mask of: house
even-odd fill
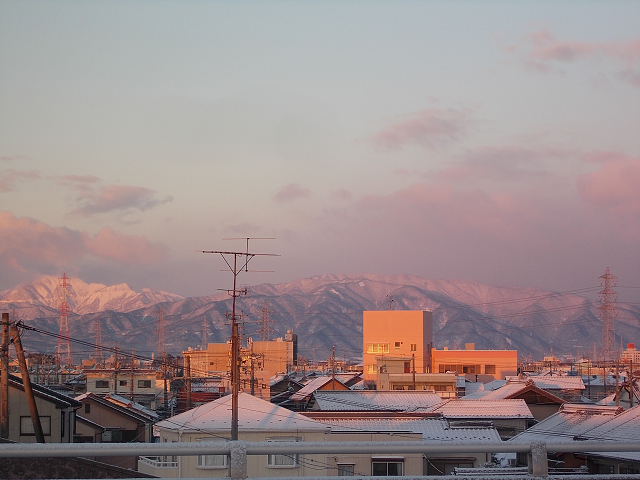
[[[358,412],[318,412],[296,413],[241,392],[238,397],[239,415],[238,436],[240,440],[260,442],[349,442],[378,441],[385,446],[395,442],[418,442],[499,441],[499,435],[492,425],[470,427],[457,425],[434,413]],[[378,455],[369,453],[347,454],[288,454],[284,452],[274,455],[249,455],[247,466],[248,477],[291,477],[353,475],[397,475],[418,476],[430,472],[450,472],[457,466],[476,466],[489,460],[490,453],[468,453],[425,456],[421,453]],[[227,442],[230,438],[232,397],[227,396],[155,424],[155,430],[161,442],[196,442],[205,440]],[[227,455],[199,455],[178,457],[140,457],[139,471],[165,478],[183,477],[194,478],[228,477]]]
[[[303,415],[331,426],[330,441],[355,442],[364,439],[385,442],[396,441],[439,442],[463,443],[468,442],[493,442],[500,441],[499,432],[489,423],[470,425],[463,422],[449,421],[440,414],[427,413],[369,412],[305,412]],[[437,475],[449,475],[458,467],[474,468],[491,461],[491,453],[478,452],[476,453],[414,454],[369,456],[365,455],[340,455],[329,457],[326,462],[336,470],[330,474],[347,475],[396,475],[400,476]]]
[[[637,433],[640,428],[640,407],[635,407],[625,411],[621,407],[577,404],[565,404],[558,412],[511,439],[515,442],[531,442],[535,441],[569,443],[592,440],[603,442],[637,442]],[[640,473],[640,452],[604,452],[560,453],[548,452],[550,468],[555,466],[574,468],[586,465],[590,473],[597,474]],[[527,461],[519,454],[519,463]]]
[[[75,420],[75,412],[81,405],[78,401],[60,394],[44,386],[31,384],[46,443],[71,443],[73,438],[73,427]],[[35,433],[25,392],[22,378],[9,373],[8,378],[9,393],[8,398],[9,426],[8,433],[8,440],[21,443],[36,443]]]
[[[407,360],[414,363],[413,370],[419,373],[424,373],[429,371],[431,364],[430,354],[433,343],[433,316],[431,311],[416,311],[387,310],[383,311],[363,311],[363,344],[364,382],[376,382],[377,366],[376,357],[386,356],[403,357]]]
[[[133,398],[137,403],[142,404],[153,410],[160,406],[156,400],[157,396],[160,392],[156,387],[156,378],[157,372],[153,369],[136,369],[132,370],[126,369],[102,368],[83,371],[86,376],[86,392],[91,393],[104,395],[108,394],[123,395],[133,395]]]
[[[379,391],[375,390],[341,391],[319,391],[315,392],[309,410],[314,411],[336,412],[373,411],[400,412],[413,412],[419,409],[426,411],[431,407],[441,404],[442,400],[436,393],[428,391]]]
[[[245,393],[239,393],[238,398],[239,412],[238,439],[248,441],[292,441],[309,442],[324,441],[330,431],[330,427],[291,411]],[[160,442],[228,441],[230,437],[232,419],[231,410],[232,396],[228,395],[219,399],[159,422],[155,425],[154,430]],[[178,456],[170,459],[162,457],[142,457],[139,462],[139,471],[164,478],[186,477],[190,478],[207,477],[228,477],[228,461],[225,455]],[[247,472],[249,477],[280,476],[316,476],[320,474],[314,465],[324,464],[325,454],[288,455],[284,452],[280,455],[248,456]]]
[[[479,390],[473,394],[462,397],[461,400],[466,401],[477,399],[489,400],[510,399],[524,399],[535,420],[540,421],[557,412],[565,402],[563,399],[551,393],[536,386],[535,382],[531,379],[523,379],[516,377],[510,379],[501,387],[491,391]]]
[[[491,422],[495,427],[502,439],[506,440],[524,431],[532,425],[535,421],[534,417],[524,399],[468,400],[453,399],[444,401],[425,410],[434,413],[440,413],[446,420],[471,423],[480,421]]]
[[[322,391],[346,391],[350,389],[334,376],[328,375],[309,379],[307,383],[299,390],[291,395],[288,400],[280,403],[278,405],[297,411],[301,411],[307,409],[314,393],[319,390]]]
[[[92,393],[87,393],[74,398],[82,405],[77,415],[76,429],[74,433],[74,441],[88,443],[152,442],[152,426],[159,418],[157,414],[143,406],[118,395],[110,395],[102,396]],[[137,465],[137,457],[98,457],[102,462],[127,468],[135,469]]]
[[[561,398],[566,402],[572,403],[576,403],[580,402],[585,386],[581,377],[576,375],[554,375],[548,373],[540,375],[528,375],[522,374],[518,376],[511,377],[507,377],[507,380],[516,381],[526,381],[530,378],[538,388],[545,390]]]

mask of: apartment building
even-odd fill
[[[431,365],[431,350],[433,346],[433,317],[431,311],[413,311],[388,310],[384,311],[363,311],[363,346],[364,380],[370,382],[376,382],[378,372],[377,357],[402,357],[413,364],[416,372],[421,373],[429,372]]]

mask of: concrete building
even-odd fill
[[[403,357],[382,357],[376,357],[377,372],[376,379],[376,390],[419,390],[432,391],[438,394],[442,399],[455,398],[457,395],[457,375],[454,373],[431,373],[417,372],[414,366],[413,358]]]
[[[133,400],[153,410],[160,406],[156,398],[162,393],[162,388],[156,388],[156,380],[157,372],[152,369],[121,369],[105,368],[103,369],[88,369],[84,371],[86,378],[86,389],[87,393],[94,393],[100,395],[105,395],[109,394],[129,396],[133,393]]]
[[[459,375],[463,375],[471,381],[478,381],[489,382],[496,379],[504,379],[508,376],[517,375],[518,369],[517,350],[476,350],[474,343],[467,343],[464,350],[449,350],[446,346],[444,350],[431,349],[431,372],[438,373],[455,372]]]
[[[621,362],[629,364],[640,365],[640,351],[636,350],[635,343],[627,343],[627,349],[621,352],[620,356]]]
[[[429,372],[431,364],[431,350],[433,346],[433,320],[432,313],[428,311],[409,311],[388,310],[384,311],[363,311],[363,348],[364,380],[370,382],[376,381],[378,371],[376,358],[385,356],[402,357],[415,364],[415,371],[419,373]]]

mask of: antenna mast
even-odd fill
[[[68,314],[67,293],[70,285],[68,277],[66,277],[66,273],[63,273],[63,277],[59,278],[59,284],[61,297],[59,326],[58,345],[57,354],[58,358],[58,362],[60,365],[60,359],[67,362],[68,366],[72,364],[72,359],[70,347],[68,323]]]
[[[602,344],[601,350],[602,356],[602,360],[606,362],[614,360],[615,338],[614,321],[618,313],[618,309],[614,304],[618,299],[618,293],[612,287],[617,284],[618,278],[611,273],[607,266],[605,274],[599,277],[600,284],[604,285],[604,289],[598,293],[602,305],[598,307],[599,313],[603,323]]]
[[[256,256],[279,256],[276,254],[254,253],[249,253],[249,242],[250,238],[246,238],[246,252],[222,251],[202,251],[202,253],[207,253],[220,254],[229,269],[233,275],[233,286],[232,290],[227,290],[228,294],[232,297],[232,303],[231,322],[232,327],[231,344],[231,373],[232,395],[232,415],[231,440],[238,440],[238,400],[240,385],[240,336],[238,326],[238,317],[236,314],[236,298],[247,293],[246,288],[240,289],[237,288],[237,278],[239,273],[243,271],[248,272],[248,263]]]

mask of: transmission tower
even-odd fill
[[[618,298],[618,293],[611,288],[616,285],[618,280],[617,277],[611,274],[607,266],[605,274],[599,277],[600,284],[604,286],[603,290],[598,293],[602,305],[598,307],[599,313],[603,323],[603,327],[601,353],[603,362],[614,360],[615,348],[615,338],[614,321],[618,314],[618,310],[614,303]]]
[[[159,357],[164,358],[166,351],[165,340],[164,317],[164,308],[160,307],[157,311],[158,317],[158,326],[157,330],[158,338],[158,348],[157,352]]]
[[[101,321],[99,316],[97,317],[96,332],[96,338],[95,343],[96,343],[94,355],[94,359],[97,365],[103,365],[104,361],[102,344]]]
[[[269,316],[270,313],[275,313],[269,309],[266,300],[263,307],[260,311],[262,315],[261,318],[261,330],[260,328],[261,336],[261,341],[269,341],[271,334],[271,327],[272,321]]]
[[[202,345],[201,349],[203,350],[207,350],[208,346],[208,339],[207,324],[207,320],[206,315],[203,321],[203,328]]]
[[[68,323],[68,312],[67,297],[68,289],[70,286],[69,280],[65,273],[63,273],[63,277],[59,279],[59,292],[61,299],[60,310],[59,329],[57,355],[58,357],[58,364],[60,364],[60,360],[66,361],[68,365],[72,365],[72,359],[70,347]]]

